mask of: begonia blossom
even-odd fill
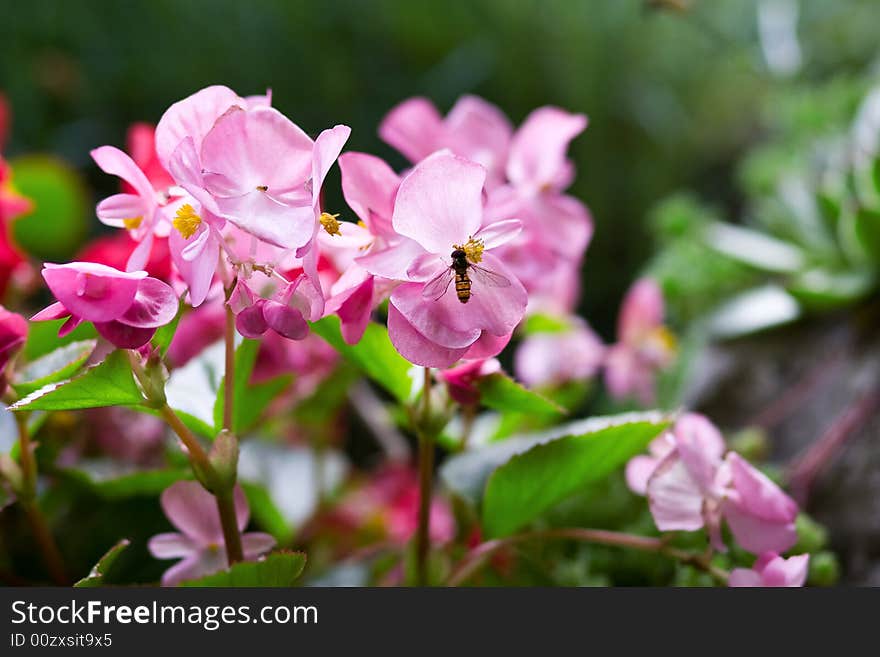
[[[766,552],[759,557],[751,569],[737,568],[730,573],[728,583],[729,587],[802,587],[806,581],[809,565],[809,554],[803,554],[790,557],[786,559],[773,552]]]

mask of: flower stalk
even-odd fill
[[[69,584],[61,553],[52,535],[45,517],[40,509],[36,499],[37,467],[27,425],[27,414],[18,414],[16,418],[18,430],[21,472],[21,488],[17,493],[49,573],[55,583],[62,586]]]
[[[418,522],[416,536],[416,582],[418,586],[425,586],[428,582],[428,559],[430,551],[430,513],[433,483],[434,449],[434,441],[428,430],[431,410],[430,403],[431,375],[430,368],[425,367],[422,400],[421,416],[415,423],[419,446],[418,456],[419,468],[419,499]]]

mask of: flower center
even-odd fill
[[[453,246],[454,249],[463,251],[470,262],[476,264],[481,262],[485,246],[482,239],[476,239],[471,236],[464,245],[457,244]]]
[[[323,211],[319,219],[322,226],[327,233],[332,236],[337,235],[341,235],[340,227],[340,223],[337,218],[341,215],[337,214],[331,214]]]
[[[123,219],[123,224],[126,229],[130,230],[134,230],[140,227],[141,223],[142,225],[143,218],[141,215],[136,217]]]
[[[185,240],[190,239],[198,229],[202,221],[201,217],[198,215],[190,204],[184,204],[177,210],[175,218],[172,221],[173,225]]]

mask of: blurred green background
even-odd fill
[[[312,134],[340,121],[354,128],[349,148],[377,153],[400,167],[405,161],[377,139],[376,124],[393,105],[412,95],[427,95],[445,112],[462,93],[476,93],[498,104],[517,123],[538,105],[554,104],[590,115],[590,126],[571,149],[579,174],[572,191],[593,209],[597,232],[586,261],[582,310],[601,333],[610,337],[621,295],[653,251],[648,211],[658,200],[680,188],[692,188],[724,210],[735,212],[741,203],[732,171],[739,156],[773,130],[766,117],[781,91],[864,75],[877,62],[880,3],[875,0],[654,0],[482,0],[421,3],[403,0],[298,2],[282,0],[152,0],[148,2],[0,0],[0,88],[9,98],[15,115],[8,156],[37,151],[60,155],[87,176],[94,199],[108,194],[117,182],[91,164],[88,150],[105,143],[123,146],[126,127],[135,120],[157,121],[167,105],[208,84],[225,83],[244,95],[273,88],[274,104]],[[782,65],[766,54],[767,45],[785,45],[788,34],[761,37],[760,13],[796,10],[795,54],[782,52]],[[87,232],[70,231],[70,253],[80,245],[75,242],[102,229],[89,212]],[[342,207],[335,182],[330,184],[330,206]]]

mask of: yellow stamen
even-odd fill
[[[202,221],[201,217],[196,213],[190,204],[184,204],[177,210],[176,215],[172,222],[175,227],[184,239],[188,240],[196,233]]]
[[[464,251],[467,258],[471,263],[477,264],[481,262],[483,253],[485,246],[482,239],[475,239],[471,236],[465,245],[454,245],[454,249],[459,249]]]
[[[327,233],[332,236],[337,235],[341,235],[340,227],[340,223],[337,218],[341,215],[337,214],[331,214],[323,211],[319,219],[322,226]]]
[[[137,216],[139,217],[127,218],[122,220],[125,228],[129,230],[134,230],[140,227],[143,220],[143,216]]]

